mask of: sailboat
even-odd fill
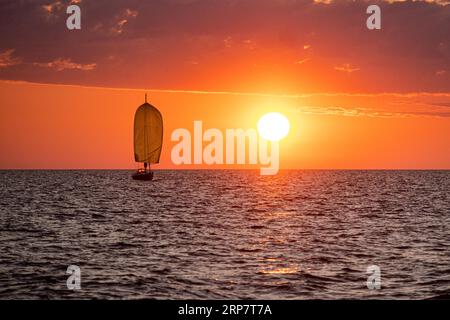
[[[162,148],[163,132],[163,121],[161,113],[152,105],[147,102],[147,93],[145,96],[145,103],[136,110],[134,121],[134,149],[135,161],[144,164],[144,168],[141,168],[131,177],[135,180],[140,180],[149,181],[153,180],[153,172],[150,165],[159,163]]]

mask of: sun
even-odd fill
[[[286,116],[280,113],[276,112],[272,112],[264,115],[260,118],[257,125],[258,131],[262,138],[271,141],[278,141],[284,138],[288,135],[290,129],[290,125],[289,121]]]

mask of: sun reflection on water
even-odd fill
[[[301,269],[297,266],[289,266],[287,267],[272,267],[266,268],[261,270],[261,273],[266,274],[294,274],[299,272],[300,270]]]

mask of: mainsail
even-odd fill
[[[134,144],[135,162],[142,162],[151,164],[154,163],[159,163],[162,146],[163,134],[163,122],[161,113],[153,106],[146,102],[137,109],[134,121]]]

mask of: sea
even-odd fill
[[[153,182],[131,180],[132,171],[106,171],[82,170],[78,171],[0,171],[0,299],[332,299],[437,299],[450,297],[450,171],[342,171],[286,170],[275,176],[260,176],[257,170],[228,170],[156,171]]]

